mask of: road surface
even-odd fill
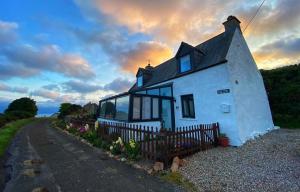
[[[52,127],[49,120],[45,119],[26,126],[18,133],[9,150],[11,155],[6,164],[10,173],[11,178],[5,187],[4,191],[9,192],[26,192],[39,189],[47,189],[47,191],[79,192],[88,191],[158,191],[179,191],[179,189],[171,184],[162,181],[156,177],[148,175],[144,171],[135,169],[128,165],[110,158],[100,149],[96,149],[81,143],[76,139]]]

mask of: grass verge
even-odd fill
[[[6,149],[10,143],[12,139],[15,135],[18,130],[25,125],[35,120],[37,120],[33,118],[29,118],[31,119],[25,119],[17,120],[13,122],[7,124],[0,128],[0,156],[1,158],[4,154]]]
[[[179,172],[163,172],[162,174],[161,172],[160,178],[166,181],[173,183],[182,187],[188,191],[191,192],[196,192],[197,190],[197,189],[194,184],[190,182],[184,178],[183,177]]]

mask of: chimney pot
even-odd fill
[[[241,30],[240,28],[240,24],[241,22],[234,16],[230,15],[229,17],[228,15],[227,22],[226,20],[223,24],[225,28],[225,32],[235,32],[233,31],[237,28]]]

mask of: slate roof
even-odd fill
[[[233,33],[224,32],[194,47],[199,50],[204,54],[195,68],[189,72],[184,74],[179,74],[177,71],[177,62],[175,57],[172,58],[157,66],[153,68],[152,77],[146,82],[145,82],[143,87],[139,87],[135,84],[130,88],[129,92],[137,91],[146,87],[150,86],[169,80],[185,75],[217,65],[226,62],[226,56],[230,45],[232,40]]]

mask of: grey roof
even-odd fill
[[[177,62],[175,57],[172,58],[157,66],[153,68],[152,73],[152,77],[148,81],[144,83],[143,87],[140,88],[135,84],[131,87],[129,91],[136,91],[144,88],[150,86],[172,79],[195,72],[201,70],[208,68],[212,66],[226,62],[226,56],[232,39],[233,33],[224,32],[194,47],[199,50],[204,54],[193,70],[187,73],[183,74],[179,74],[177,71]]]

